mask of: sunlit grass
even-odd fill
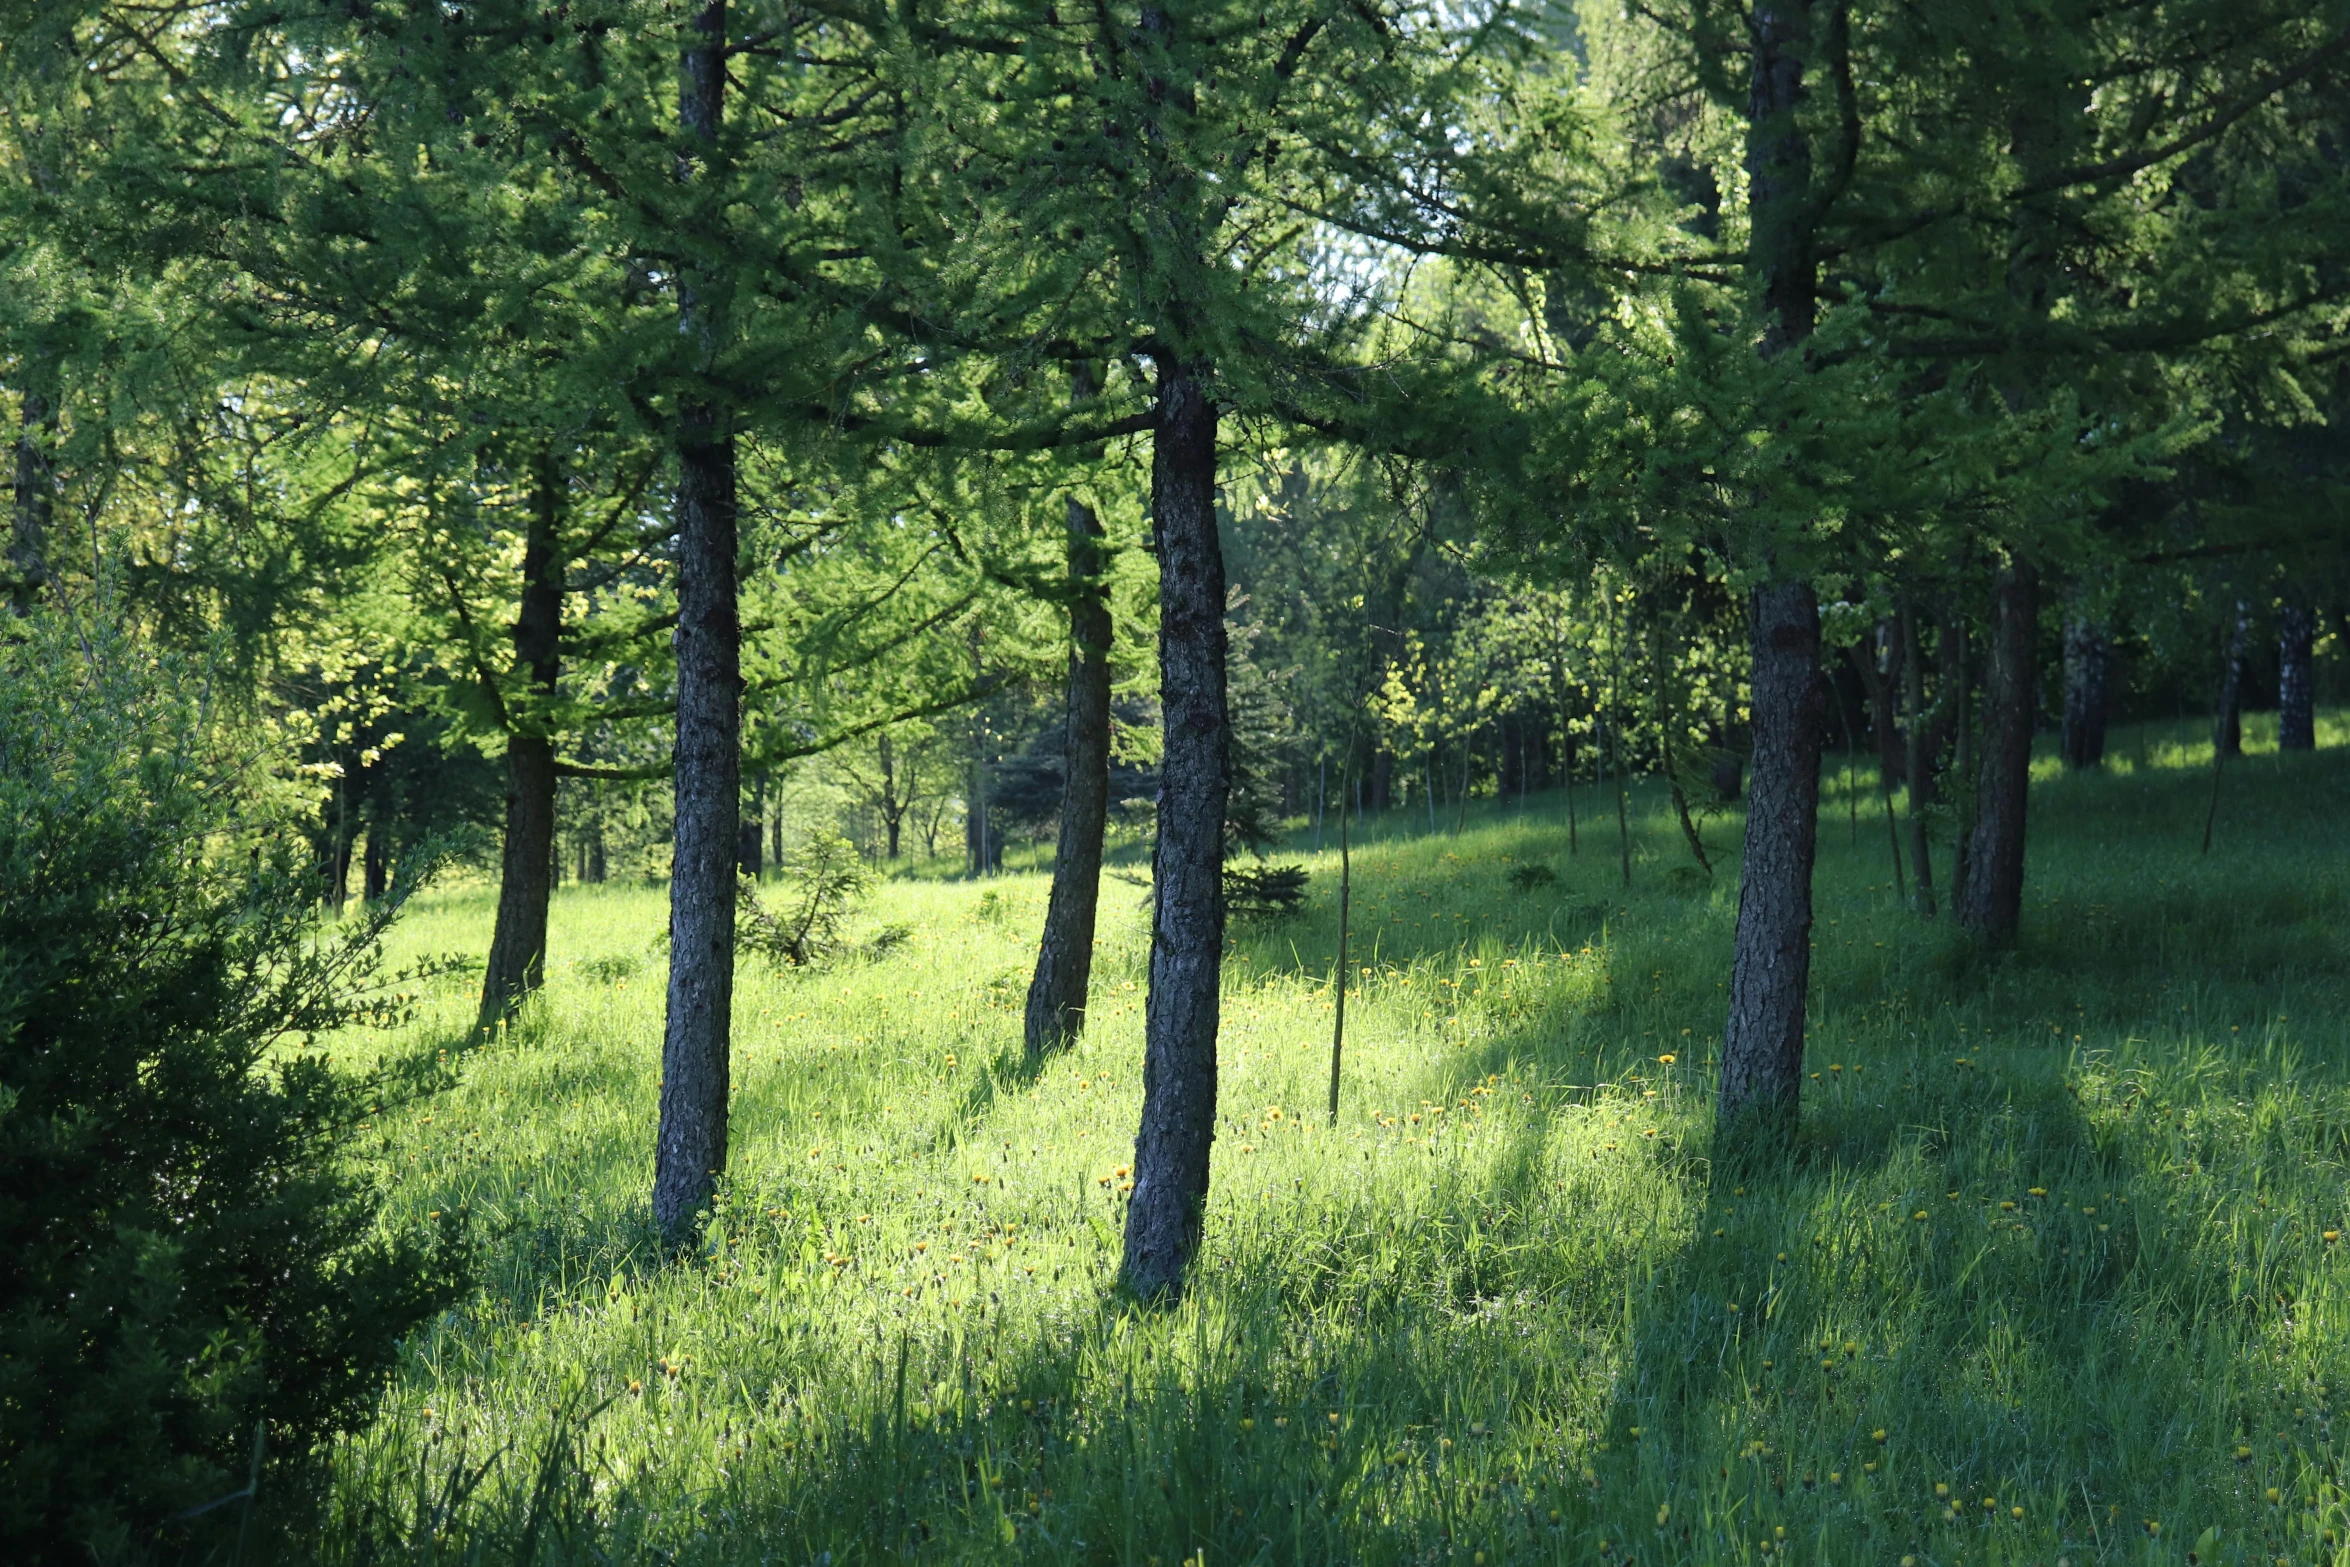
[[[1045,880],[889,882],[868,914],[916,928],[890,956],[790,974],[746,965],[738,988],[732,1179],[698,1257],[662,1264],[645,1230],[661,1030],[663,897],[656,889],[566,889],[557,900],[550,986],[506,1040],[455,1058],[462,1083],[387,1129],[379,1152],[407,1209],[466,1208],[488,1243],[480,1301],[411,1345],[374,1428],[340,1452],[322,1553],[720,1562],[977,1558],[1104,1561],[1845,1561],[2330,1560],[2346,1529],[2331,1415],[2350,1360],[2345,1198],[2343,752],[2255,759],[2229,774],[2213,854],[2198,855],[2210,756],[2184,731],[2116,734],[2117,777],[2045,779],[2034,791],[2031,900],[2022,949],[1988,961],[1896,905],[1872,774],[1855,831],[1829,758],[1805,1134],[1789,1155],[1737,1168],[1711,1160],[1710,1092],[1733,912],[1734,819],[1708,825],[1718,876],[1695,876],[1661,799],[1637,797],[1634,887],[1620,885],[1612,808],[1584,790],[1581,855],[1568,856],[1560,797],[1474,810],[1458,838],[1375,822],[1356,858],[1355,962],[1341,1115],[1326,1118],[1336,855],[1327,835],[1306,916],[1235,933],[1228,975],[1214,1190],[1197,1286],[1176,1310],[1131,1311],[1110,1290],[1139,1093],[1145,933],[1138,889],[1110,880],[1086,1041],[1030,1075],[1016,1053]],[[470,889],[439,896],[401,930],[407,950],[481,949],[491,901]],[[472,998],[451,985],[409,1042],[457,1039]],[[1523,893],[1506,876],[1533,861],[1558,880]],[[448,1483],[503,1452],[462,1502]]]

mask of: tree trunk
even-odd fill
[[[2214,730],[2214,743],[2219,755],[2232,759],[2242,755],[2242,728],[2241,717],[2242,691],[2249,637],[2249,606],[2239,600],[2225,653]]]
[[[1566,730],[1563,734],[1561,772],[1566,803],[1570,858],[1579,855],[1579,837],[1575,795],[1575,778],[1574,769],[1576,758],[1574,735]]]
[[[1753,750],[1728,1012],[1717,1111],[1719,1126],[1786,1127],[1798,1107],[1808,983],[1809,941],[1825,684],[1818,666],[1820,623],[1815,591],[1804,578],[1777,573],[1751,600]],[[1818,277],[1810,141],[1800,121],[1806,60],[1814,53],[1809,0],[1758,0],[1751,10],[1750,99],[1744,158],[1750,186],[1749,272],[1759,280],[1767,317],[1761,352],[1766,359],[1792,350],[1812,333]],[[1831,54],[1844,43],[1840,9],[1831,24]]]
[[[359,800],[353,791],[359,781],[347,774],[337,782],[333,808],[329,817],[329,845],[325,870],[331,907],[339,917],[347,903],[350,862],[356,842]]]
[[[1902,648],[1902,684],[1906,722],[1904,728],[1904,769],[1908,784],[1909,857],[1916,893],[1915,908],[1922,917],[1933,920],[1938,913],[1925,811],[1932,804],[1933,786],[1924,698],[1923,660],[1914,605],[1903,604],[1899,619]]]
[[[678,606],[670,961],[653,1202],[654,1216],[666,1243],[677,1245],[690,1233],[726,1163],[739,809],[740,635],[737,600],[737,506],[735,445],[724,415],[704,402],[688,401],[679,410],[675,427],[679,476],[675,505]],[[683,59],[680,120],[688,135],[713,148],[722,118],[727,18],[725,0],[715,0],[696,13]],[[721,334],[690,290],[681,290],[681,329],[715,344]]]
[[[1617,728],[1611,720],[1607,728],[1607,762],[1614,785],[1615,804],[1618,821],[1622,884],[1628,888],[1632,881],[1632,864],[1629,840],[1627,795],[1623,775],[1622,759]]]
[[[1072,496],[1067,504],[1070,655],[1068,661],[1063,794],[1055,863],[1042,944],[1026,1003],[1025,1047],[1033,1057],[1077,1040],[1084,1027],[1097,913],[1109,784],[1111,620],[1104,583],[1104,531],[1093,509]]]
[[[748,810],[738,818],[737,868],[740,874],[756,881],[764,870],[765,808],[767,788],[767,776],[763,773],[752,781],[749,790]]]
[[[2313,647],[2315,636],[2315,617],[2305,604],[2292,600],[2282,607],[2279,628],[2279,746],[2281,751],[2305,751],[2314,749],[2314,690]]]
[[[1808,581],[1768,583],[1753,594],[1751,612],[1753,752],[1727,1020],[1716,1119],[1725,1125],[1750,1117],[1771,1121],[1790,1119],[1798,1107],[1804,1039],[1824,708],[1817,599]]]
[[[12,529],[5,557],[11,608],[19,616],[27,615],[50,578],[47,563],[48,536],[53,516],[56,484],[53,448],[58,426],[57,401],[50,389],[28,386],[21,393],[20,428],[15,447]]]
[[[1340,833],[1341,872],[1337,952],[1334,976],[1334,1016],[1328,1101],[1328,1113],[1332,1126],[1336,1125],[1339,1113],[1347,989],[1351,982],[1350,931],[1351,901],[1351,869],[1350,840],[1343,811]]]
[[[2062,724],[2062,748],[2065,765],[2072,771],[2101,767],[2105,746],[2110,684],[2110,647],[2106,625],[2077,609],[2066,617],[2064,633],[2064,708]]]
[[[381,819],[371,819],[369,826],[363,858],[363,901],[368,904],[380,904],[388,895],[391,872],[390,861],[390,838]]]
[[[886,844],[886,858],[894,862],[900,855],[901,826],[909,801],[899,792],[895,751],[888,734],[885,730],[876,738],[876,760],[879,778],[877,808],[883,820]]]
[[[1898,722],[1901,645],[1893,622],[1879,622],[1866,642],[1850,644],[1846,652],[1862,684],[1867,698],[1871,735],[1879,756],[1881,785],[1888,791],[1906,782],[1906,754]]]
[[[1217,413],[1196,367],[1170,358],[1159,363],[1151,500],[1160,562],[1160,653],[1164,750],[1153,871],[1154,905],[1142,1114],[1124,1237],[1123,1283],[1144,1298],[1176,1292],[1199,1243],[1208,1188],[1216,1102],[1220,969],[1224,921],[1221,880],[1222,832],[1230,782],[1224,614],[1226,586],[1215,512]]]
[[[1955,734],[1952,775],[1957,781],[1957,805],[1951,873],[1951,899],[1954,909],[1963,909],[1968,897],[1974,820],[1974,762],[1975,744],[1969,625],[1957,608],[1954,594],[1954,610],[1947,624],[1947,633],[1957,644],[1953,661],[1955,704]]]
[[[1984,721],[1965,899],[1959,912],[1963,923],[1995,946],[2012,942],[2019,926],[2023,892],[2026,815],[2037,678],[2037,573],[2030,563],[2018,557],[1995,575],[1983,681]]]
[[[539,459],[534,502],[525,536],[519,606],[513,632],[514,663],[529,688],[522,704],[508,709],[507,788],[499,901],[477,1018],[477,1029],[485,1033],[507,1017],[542,983],[552,882],[557,785],[553,745],[538,705],[554,696],[559,678],[559,643],[564,592],[564,569],[559,546],[562,477],[550,453]]]

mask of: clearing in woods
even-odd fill
[[[467,1208],[487,1244],[487,1287],[473,1308],[412,1342],[375,1425],[339,1451],[321,1551],[721,1562],[989,1559],[1134,1563],[1648,1561],[2334,1560],[2349,1529],[2331,1420],[2350,1369],[2345,1053],[2344,721],[2331,717],[2314,756],[2280,757],[2260,729],[2224,776],[2214,848],[2199,855],[2210,748],[2162,725],[2118,733],[2102,777],[2035,769],[2028,912],[2020,951],[1987,961],[1896,905],[1874,773],[1827,762],[1804,1133],[1786,1159],[1735,1172],[1709,1162],[1710,1085],[1735,889],[1695,874],[1663,798],[1636,794],[1634,886],[1620,885],[1612,813],[1586,789],[1581,855],[1568,856],[1561,795],[1477,810],[1457,837],[1373,819],[1360,845],[1343,1113],[1324,1117],[1337,855],[1317,855],[1308,914],[1233,932],[1225,996],[1219,1136],[1203,1269],[1179,1309],[1138,1313],[1110,1295],[1139,1083],[1146,931],[1137,888],[1110,880],[1091,1025],[1081,1046],[1030,1072],[1017,1043],[1046,880],[889,881],[859,922],[912,926],[886,954],[784,972],[745,959],[737,1006],[731,1177],[699,1258],[660,1266],[646,1227],[663,991],[660,890],[565,887],[555,903],[550,984],[507,1037],[448,1057],[456,1084],[382,1130],[375,1152],[410,1209]],[[484,949],[492,894],[459,888],[429,899],[397,933],[404,952]],[[396,1049],[462,1039],[474,992],[451,980]],[[1727,868],[1734,814],[1706,827]]]

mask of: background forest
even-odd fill
[[[2339,1562],[2350,1523],[2332,1404],[2350,1367],[2344,707],[2350,662],[2350,2],[2032,0],[1101,0],[0,0],[0,403],[13,463],[0,650],[0,1543],[20,1562],[1338,1562]]]

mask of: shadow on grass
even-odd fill
[[[1107,1297],[1019,1316],[979,1291],[945,1329],[883,1328],[793,1420],[746,1401],[740,1456],[693,1498],[578,1457],[596,1500],[586,1515],[530,1539],[483,1508],[476,1560],[1042,1559],[1125,1563],[1536,1560],[1635,1562],[1775,1559],[1782,1528],[1808,1561],[2052,1560],[2067,1548],[2115,1555],[2154,1516],[2184,1545],[2207,1523],[2248,1542],[2266,1527],[2258,1490],[2224,1454],[2263,1415],[2247,1391],[2288,1351],[2279,1308],[2307,1287],[2209,1221],[2221,1194],[2179,1181],[2182,1166],[2226,1152],[2177,1133],[2118,1133],[2113,1109],[2089,1110],[2079,1059],[2043,1031],[2091,1000],[2138,1037],[2174,1022],[2168,939],[2084,937],[2097,850],[2060,841],[2033,863],[2040,894],[2019,953],[1975,964],[1944,935],[1893,922],[1859,847],[1825,856],[1822,909],[1863,933],[1821,951],[1819,1035],[1841,1034],[1790,1147],[1722,1163],[1700,1129],[1604,1160],[1575,1115],[1639,1108],[1649,1085],[1693,1095],[1687,1125],[1705,1114],[1704,1040],[1719,1024],[1708,943],[1727,943],[1723,908],[1644,893],[1608,904],[1614,992],[1592,1013],[1534,1012],[1432,1062],[1416,1088],[1449,1104],[1497,1079],[1536,1097],[1474,1170],[1399,1153],[1349,1172],[1263,1221],[1221,1225],[1193,1296],[1175,1309],[1138,1313]],[[2291,975],[2315,948],[2268,946],[2250,919],[2216,928],[2248,994]],[[967,1092],[955,1115],[973,1125],[1036,1075],[1007,1053]],[[2325,889],[2282,887],[2252,903],[2305,921],[2331,907]],[[1313,973],[1278,931],[1251,942],[1265,972]],[[1416,938],[1385,956],[1459,964],[1460,941]],[[2241,1093],[2218,1077],[2142,1096]],[[787,1370],[727,1366],[748,1387]]]

